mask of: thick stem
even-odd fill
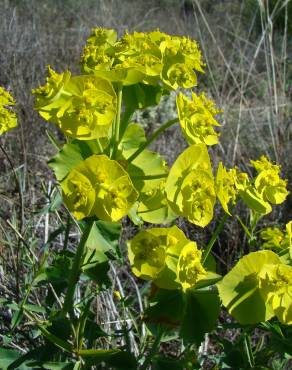
[[[132,162],[135,158],[141,154],[145,148],[149,146],[154,140],[168,128],[178,122],[179,119],[177,118],[170,120],[164,124],[152,134],[152,135],[145,143],[140,146],[138,150],[131,155],[128,159],[128,163]]]
[[[71,272],[70,273],[67,292],[65,298],[63,308],[63,314],[65,315],[72,310],[74,298],[74,294],[76,289],[76,286],[79,280],[81,272],[81,268],[83,261],[85,246],[87,240],[93,225],[94,221],[89,221],[86,225],[85,230],[84,230],[80,241],[76,251]]]

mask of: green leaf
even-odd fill
[[[0,348],[0,366],[1,370],[7,370],[9,366],[10,365],[22,355],[17,351],[12,349],[6,349]],[[17,368],[20,370],[24,370],[28,369],[25,365],[23,365]]]
[[[95,282],[100,290],[103,290],[111,287],[112,282],[108,275],[108,274],[110,267],[108,260],[104,262],[98,263],[94,262],[93,267],[89,267],[90,265],[85,266],[84,269],[84,275],[91,280]]]
[[[144,129],[140,125],[135,123],[132,123],[128,125],[126,130],[119,144],[119,155],[123,158],[127,158],[140,147],[140,145],[146,142],[146,138]]]
[[[42,313],[46,313],[46,309],[43,307],[37,305],[29,304],[25,304],[23,307],[25,310],[33,312]]]
[[[126,107],[133,110],[140,109],[144,109],[148,107],[158,105],[162,95],[166,94],[168,92],[159,85],[152,86],[154,85],[148,85],[140,83],[134,85],[128,86],[123,87],[123,97]]]
[[[132,354],[127,352],[122,351],[118,349],[107,350],[95,349],[87,349],[85,350],[80,350],[78,354],[86,361],[86,366],[92,366],[100,364],[102,362],[104,362],[112,368],[123,370],[137,370],[137,364],[136,360]]]
[[[66,176],[70,170],[74,168],[76,165],[90,156],[99,152],[99,150],[96,141],[91,141],[85,142],[83,141],[73,140],[70,144],[65,144],[58,154],[51,159],[48,163],[49,167],[53,169],[56,177],[58,181],[62,181]]]
[[[46,364],[52,364],[51,360],[53,360],[60,356],[60,350],[55,347],[52,343],[48,342],[45,346],[35,348],[20,356],[19,358],[9,365],[9,370],[18,369],[23,369],[40,368]],[[63,364],[63,369],[70,370],[74,366],[66,362],[62,363],[57,364]]]
[[[32,362],[28,364],[34,368],[40,368],[40,367],[47,370],[73,370],[74,368],[74,363],[64,362],[40,362],[36,361],[38,362]]]
[[[217,293],[208,290],[200,291],[196,291],[190,289],[186,291],[186,304],[181,327],[180,334],[184,341],[184,343],[194,343],[199,346],[204,339],[204,335],[215,329],[220,309],[220,301]]]
[[[177,217],[170,207],[168,203],[164,192],[161,186],[149,194],[142,193],[139,206],[137,215],[143,220],[150,223],[159,224],[167,224],[173,221]]]
[[[58,347],[67,352],[72,353],[73,353],[73,348],[71,344],[64,340],[51,333],[47,328],[43,326],[39,326],[39,328],[45,338],[47,339],[57,347]]]
[[[121,230],[121,223],[108,222],[99,220],[94,223],[86,243],[86,248],[84,260],[82,268],[85,275],[94,280],[98,284],[100,288],[105,288],[110,286],[111,282],[107,275],[109,268],[108,260],[116,257]]]
[[[153,362],[153,370],[184,370],[184,364],[181,360],[177,360],[173,358],[169,358],[162,356],[157,356]]]
[[[168,173],[168,169],[165,161],[158,153],[145,149],[142,153],[131,162],[128,167],[127,170],[136,189],[140,192],[146,193],[154,190],[158,188],[161,182],[165,180]]]
[[[183,292],[180,290],[174,290],[158,289],[155,294],[150,301],[149,308],[146,309],[145,314],[145,321],[150,323],[164,327],[166,329],[170,329],[177,328],[180,324],[183,314],[185,306],[185,302]]]
[[[121,224],[116,222],[108,222],[99,220],[94,223],[86,242],[86,255],[84,259],[83,268],[92,267],[96,264],[107,261],[109,256],[116,257],[116,252],[119,244],[119,240],[121,231]]]

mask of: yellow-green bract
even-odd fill
[[[151,32],[135,32],[131,34],[126,33],[122,38],[118,40],[115,30],[98,28],[93,30],[84,49],[82,60],[83,68],[86,73],[92,73],[98,76],[104,77],[112,81],[118,81],[125,85],[132,85],[140,82],[148,84],[156,84],[161,81],[167,88],[176,89],[179,87],[190,88],[197,84],[197,77],[194,71],[203,72],[203,66],[202,57],[197,43],[187,37],[173,36],[160,32],[159,30]]]
[[[116,113],[116,95],[111,83],[99,77],[93,76],[71,76],[69,71],[59,74],[54,71],[49,66],[49,71],[50,75],[47,79],[47,83],[37,89],[33,90],[36,100],[35,108],[44,119],[56,124],[63,132],[67,136],[81,140],[89,140],[107,136]]]
[[[272,164],[266,157],[262,156],[258,161],[250,161],[258,173],[255,179],[244,190],[240,190],[239,193],[241,197],[248,207],[260,214],[267,214],[271,212],[272,208],[271,204],[280,204],[284,202],[289,193],[287,190],[287,181],[280,178],[280,166]]]
[[[223,304],[228,310],[230,314],[243,324],[252,324],[268,320],[276,315],[281,322],[290,325],[292,322],[292,267],[282,263],[281,259],[273,251],[261,250],[263,251],[253,252],[241,258],[229,273],[217,284],[220,296]]]
[[[136,200],[138,196],[138,194],[133,185],[129,176],[119,163],[110,159],[105,155],[92,155],[72,169],[61,183],[63,193],[64,201],[68,208],[78,220],[87,217],[95,216],[104,221],[118,221],[125,216]]]
[[[4,88],[0,86],[0,135],[1,135],[6,132],[17,126],[17,119],[16,115],[12,109],[10,108],[15,105],[14,99],[13,98]]]
[[[189,221],[199,226],[204,227],[213,219],[213,210],[216,199],[214,181],[208,152],[205,144],[194,144],[184,151],[176,160],[169,173],[166,183],[165,190],[168,201],[171,207],[176,214],[186,217]]]
[[[263,269],[260,274],[260,287],[262,295],[267,304],[271,305],[274,313],[283,324],[292,325],[292,267],[288,265],[282,264],[267,264]]]
[[[153,228],[139,232],[132,240],[128,242],[128,254],[132,270],[135,275],[140,278],[153,281],[158,287],[166,289],[174,289],[181,288],[185,290],[189,288],[194,287],[199,280],[204,279],[207,274],[201,263],[201,252],[197,247],[196,243],[187,239],[182,231],[175,226],[168,228]]]
[[[186,96],[181,93],[178,94],[176,101],[179,119],[182,130],[189,144],[205,143],[207,145],[213,145],[218,143],[219,134],[214,130],[213,126],[221,126],[214,117],[222,111],[216,109],[215,104],[212,100],[206,98],[205,94],[198,95],[193,92],[191,100]]]

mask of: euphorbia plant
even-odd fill
[[[54,320],[37,324],[46,338],[64,351],[65,355],[82,368],[106,362],[108,368],[163,368],[161,364],[166,360],[157,355],[160,342],[170,335],[181,340],[184,346],[176,361],[177,368],[198,368],[192,350],[199,347],[205,335],[215,329],[220,310],[220,300],[230,313],[243,325],[264,322],[275,316],[286,326],[292,323],[291,276],[291,256],[278,256],[276,251],[255,251],[241,258],[236,265],[223,279],[216,271],[216,264],[210,253],[227,217],[233,215],[238,202],[243,201],[251,211],[251,227],[243,226],[251,239],[258,221],[272,210],[272,206],[284,202],[288,194],[287,182],[280,177],[280,167],[265,157],[250,162],[257,173],[252,177],[235,167],[227,170],[221,161],[215,175],[207,146],[217,145],[219,139],[217,115],[222,111],[203,93],[185,92],[197,86],[197,73],[203,73],[204,65],[198,44],[187,37],[173,36],[157,31],[145,33],[127,33],[118,40],[115,30],[94,29],[85,46],[82,57],[82,75],[74,76],[68,71],[59,74],[50,68],[46,84],[33,91],[36,101],[35,107],[44,119],[57,125],[67,138],[67,142],[49,164],[55,173],[67,211],[80,228],[82,235],[73,259],[69,264],[68,278],[60,291],[64,296],[61,309],[54,313]],[[138,336],[142,328],[132,327],[124,329],[125,345],[108,349],[102,348],[97,338],[112,334],[107,332],[91,340],[87,332],[93,323],[91,307],[94,294],[81,284],[83,296],[75,297],[76,289],[82,279],[96,283],[99,291],[110,284],[106,275],[113,259],[118,264],[126,253],[133,273],[140,280],[151,281],[147,306],[139,325],[147,325],[146,346],[142,339],[132,354],[126,352],[129,334]],[[161,96],[166,95],[171,91],[177,92],[177,105],[178,117],[162,124],[150,137],[146,137],[143,127],[131,119],[135,111],[159,104]],[[175,123],[180,125],[189,147],[180,154],[170,169],[162,155],[149,149],[149,145]],[[213,218],[217,198],[226,214],[218,226],[208,245],[204,248],[189,238],[174,224],[179,215],[200,228],[206,227]],[[124,249],[118,247],[122,221],[127,215],[140,229]],[[57,319],[70,322],[68,333],[60,338],[52,323]],[[163,224],[164,228],[151,227],[151,224]],[[151,349],[149,343],[154,335],[155,339]],[[287,246],[291,249],[291,237]],[[32,321],[33,315],[26,313]]]

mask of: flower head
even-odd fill
[[[122,168],[118,162],[111,160],[106,155],[92,155],[72,169],[61,183],[65,203],[69,209],[77,219],[81,219],[85,217],[89,217],[94,215],[104,221],[117,221],[127,214],[127,213],[137,199],[138,194],[133,185],[127,172]]]
[[[260,214],[267,214],[272,211],[272,204],[281,204],[285,200],[289,193],[287,189],[287,181],[280,178],[280,166],[272,163],[263,155],[259,160],[251,161],[251,163],[258,173],[254,180],[249,182],[245,189],[240,189],[239,194],[248,207]]]
[[[177,268],[178,274],[178,278],[182,286],[183,290],[190,288],[196,285],[197,282],[202,279],[206,276],[206,271],[202,265],[201,261],[202,251],[198,250],[197,246],[195,242],[190,242],[184,246],[179,257]]]
[[[292,267],[288,265],[282,264],[272,264],[270,265],[266,265],[260,275],[260,288],[265,300],[272,306],[274,313],[283,324],[291,325],[292,323]]]
[[[179,87],[189,88],[195,86],[197,82],[195,71],[203,72],[203,64],[200,50],[196,42],[188,38],[176,36],[171,36],[159,31],[126,33],[118,40],[116,40],[116,35],[113,30],[99,29],[95,29],[92,33],[88,40],[83,53],[82,60],[83,68],[86,73],[93,73],[99,76],[104,77],[112,81],[117,81],[121,82],[125,85],[132,85],[140,82],[148,84],[158,84],[161,80],[167,88],[176,89]]]
[[[153,281],[158,287],[166,289],[176,289],[181,288],[184,290],[195,286],[200,279],[204,278],[206,273],[201,264],[201,251],[198,250],[196,243],[187,239],[181,230],[175,226],[170,228],[156,228],[140,231],[128,244],[128,253],[133,273],[140,278]]]
[[[192,100],[191,100],[181,93],[177,97],[177,107],[181,128],[189,144],[204,143],[207,145],[213,145],[218,143],[219,134],[214,130],[213,126],[221,126],[216,120],[215,117],[221,111],[216,108],[214,102],[206,98],[205,94],[197,95],[192,92]]]
[[[205,144],[194,144],[187,149],[177,158],[170,171],[166,183],[165,190],[168,202],[175,213],[185,217],[191,222],[199,226],[204,227],[210,222],[213,216],[213,210],[216,198],[215,191],[214,181],[211,169],[210,159]]]
[[[89,140],[107,136],[110,127],[115,116],[116,108],[116,95],[111,83],[101,78],[93,76],[79,76],[71,77],[70,72],[66,72],[59,74],[49,68],[50,77],[47,78],[47,83],[32,92],[36,97],[36,105],[35,107],[43,118],[58,125],[65,135],[82,140]]]

